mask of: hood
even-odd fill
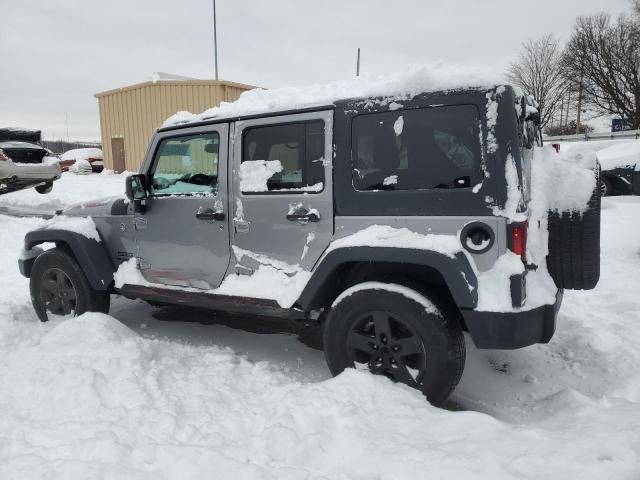
[[[100,199],[83,202],[71,205],[58,212],[67,216],[107,216],[111,215],[114,208],[114,204],[118,204],[116,206],[120,211],[124,205],[126,207],[127,199],[123,196],[113,196]]]

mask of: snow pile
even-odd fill
[[[262,160],[257,160],[253,161],[245,161],[241,163],[239,171],[240,185],[241,192],[263,192],[268,191],[267,183],[270,178],[277,173],[281,172],[283,168],[279,160],[268,161]]]
[[[545,211],[550,210],[558,212],[568,211],[584,212],[595,187],[595,177],[594,173],[597,163],[596,154],[592,151],[584,151],[574,154],[557,153],[550,145],[540,148],[535,148],[531,168],[531,200],[529,207],[535,216],[534,220],[546,216]]]
[[[619,168],[632,168],[640,172],[640,140],[633,140],[627,142],[621,143],[599,150],[597,156],[603,171]]]
[[[87,160],[79,160],[72,164],[69,168],[69,172],[79,175],[87,175],[93,172],[91,165]]]
[[[78,162],[82,160],[86,161],[92,159],[103,160],[103,151],[99,148],[81,148],[79,149],[74,149],[64,152],[60,158],[63,161],[67,161],[74,160]]]
[[[112,316],[89,314],[73,319],[39,323],[29,300],[29,281],[18,274],[16,262],[25,232],[43,225],[43,220],[0,217],[0,426],[0,478],[157,478],[176,479],[215,478],[282,479],[454,478],[537,479],[541,478],[630,479],[640,478],[640,376],[636,368],[640,362],[640,298],[631,287],[640,283],[640,224],[629,220],[640,215],[640,197],[603,198],[602,276],[597,289],[587,292],[566,292],[552,343],[513,351],[477,351],[467,337],[468,352],[465,373],[454,395],[455,411],[434,409],[416,392],[383,378],[352,370],[330,380],[321,352],[304,347],[289,335],[258,335],[226,327],[154,320],[156,309],[146,304],[113,297]],[[179,313],[175,319],[190,319],[190,313]]]
[[[509,312],[514,310],[510,293],[510,276],[524,273],[524,266],[519,256],[509,251],[498,258],[492,268],[484,272],[478,272],[478,301],[476,310],[480,311],[503,312]],[[527,307],[530,307],[529,299],[527,299]],[[527,280],[527,288],[530,284]]]
[[[57,215],[44,224],[44,229],[59,230],[64,230],[73,232],[85,236],[86,238],[95,240],[96,242],[100,242],[100,237],[94,222],[90,217],[77,217],[61,215]]]
[[[182,111],[168,118],[162,126],[168,126],[200,121],[213,118],[221,118],[328,105],[340,99],[363,97],[384,97],[383,104],[395,104],[394,108],[418,94],[431,91],[452,90],[469,87],[490,87],[503,82],[494,72],[458,66],[447,66],[440,64],[414,66],[404,71],[380,76],[362,76],[327,84],[304,87],[293,87],[270,90],[256,89],[242,93],[239,99],[232,103],[225,102],[198,115]]]
[[[403,248],[429,250],[441,253],[454,259],[456,253],[461,252],[462,248],[458,237],[454,235],[426,234],[421,234],[410,230],[406,228],[396,228],[384,225],[373,225],[353,234],[334,240],[327,249],[326,253],[339,248],[358,246]]]

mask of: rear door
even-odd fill
[[[233,135],[232,213],[232,244],[237,261],[236,273],[251,274],[261,263],[276,266],[281,262],[310,270],[329,244],[333,230],[332,157],[333,110],[255,119],[236,122]]]
[[[141,271],[146,280],[155,283],[203,289],[210,289],[219,286],[226,272],[230,257],[228,218],[227,173],[226,163],[228,147],[228,125],[224,124],[162,132],[157,138],[151,148],[153,155],[150,162],[142,168],[147,174],[149,194],[146,211],[135,215],[137,256]]]

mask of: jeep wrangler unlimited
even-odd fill
[[[551,212],[548,217],[546,263],[532,264],[527,252],[532,152],[541,140],[534,107],[514,87],[501,86],[429,92],[414,95],[340,99],[323,106],[236,116],[215,116],[160,128],[153,137],[139,174],[127,177],[126,196],[68,208],[59,215],[88,222],[82,229],[74,222],[61,222],[27,233],[19,267],[30,280],[31,297],[38,317],[45,322],[51,314],[66,315],[90,311],[109,312],[110,293],[160,304],[178,304],[317,321],[324,324],[324,348],[328,366],[335,376],[348,367],[363,368],[421,390],[434,405],[446,400],[461,377],[465,360],[464,330],[478,348],[513,349],[551,340],[563,289],[593,289],[599,277],[599,188],[595,187],[586,212]],[[537,274],[549,272],[553,291],[551,298],[530,300]],[[503,303],[483,299],[483,281],[488,289],[502,290]],[[515,259],[519,267],[500,278],[502,258]],[[56,247],[43,251],[38,244],[54,242]]]

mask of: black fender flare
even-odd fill
[[[67,245],[75,257],[86,276],[91,286],[94,290],[101,291],[108,290],[113,282],[113,274],[115,270],[111,258],[102,243],[78,233],[66,230],[56,229],[40,229],[28,232],[25,237],[24,243],[24,247],[27,251],[40,244],[47,242],[63,243]]]
[[[320,259],[312,275],[298,299],[297,303],[305,312],[323,306],[321,300],[326,282],[336,270],[348,263],[359,262],[408,264],[429,267],[439,272],[446,284],[458,308],[471,309],[476,308],[478,296],[478,286],[476,274],[464,252],[458,252],[452,257],[436,251],[405,248],[355,246],[341,248],[330,251]]]

